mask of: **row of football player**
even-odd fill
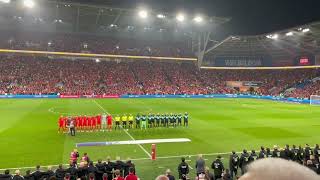
[[[163,114],[157,113],[158,114],[153,114],[149,113],[148,115],[138,113],[135,117],[135,118],[131,115],[128,116],[124,115],[123,116],[117,115],[115,116],[115,120],[116,126],[115,124],[115,129],[125,128],[129,128],[130,129],[136,127],[134,128],[139,128],[144,129],[148,128],[161,127],[167,127],[171,126],[173,127],[182,126],[182,125],[187,127],[188,126],[189,116],[187,112],[183,115],[181,113],[179,114],[167,113]],[[135,127],[134,125],[133,119],[136,119],[135,120]],[[182,122],[183,119],[183,124]]]
[[[112,115],[106,115],[106,114],[94,116],[77,116],[73,117],[69,116],[60,116],[59,121],[58,119],[59,132],[66,132],[68,126],[69,128],[70,123],[73,123],[77,129],[81,131],[90,130],[92,131],[97,130],[107,130],[107,129],[111,131],[113,125],[113,121],[115,122],[115,129],[126,128],[140,128],[144,129],[148,128],[157,127],[182,126],[182,118],[183,120],[183,125],[188,127],[189,116],[187,112],[184,115],[180,114],[167,113],[165,114],[153,114],[149,113],[149,115],[143,114],[138,113],[135,117],[131,114],[127,115],[125,114],[121,116],[115,114],[114,121]],[[134,124],[134,119],[135,121],[135,127]]]

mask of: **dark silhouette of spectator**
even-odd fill
[[[35,180],[39,180],[43,177],[44,173],[40,170],[40,165],[38,165],[37,164],[36,169],[32,174]]]
[[[66,172],[66,170],[64,169],[62,164],[61,163],[58,167],[58,169],[56,169],[55,174],[56,178],[59,180],[63,180],[65,176]]]
[[[24,180],[24,178],[22,175],[21,177],[20,170],[17,170],[16,169],[15,174],[12,178],[12,180]]]
[[[0,180],[11,180],[12,179],[12,175],[10,174],[10,170],[6,170],[5,169],[4,174],[0,174]]]

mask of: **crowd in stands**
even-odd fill
[[[142,61],[127,61],[123,62],[111,61],[102,61],[98,63],[91,60],[74,60],[52,59],[41,57],[14,57],[0,56],[0,94],[52,94],[75,95],[114,95],[133,94],[137,95],[146,94],[202,94],[225,93],[241,93],[238,89],[226,86],[226,81],[242,81],[261,82],[260,87],[254,90],[254,93],[265,95],[278,95],[288,88],[303,80],[315,78],[318,74],[317,69],[277,70],[199,70],[194,63]],[[309,95],[318,93],[319,82],[315,82],[307,85],[302,89],[298,89],[292,92],[289,96],[307,98]]]
[[[189,48],[185,42],[177,42],[149,41],[130,39],[111,38],[111,37],[77,34],[63,34],[39,32],[10,32],[6,31],[0,33],[0,48],[22,50],[56,51],[63,52],[74,52],[78,53],[83,52],[101,54],[113,54],[132,55],[155,56],[184,57],[192,57],[191,48]]]
[[[320,92],[320,81],[318,80],[316,81],[310,81],[310,83],[309,83],[302,88],[297,88],[292,91],[288,93],[288,96],[295,97],[304,98],[308,98],[312,95],[318,95]]]
[[[313,148],[306,144],[305,147],[292,145],[293,146],[286,145],[283,149],[275,145],[272,149],[261,146],[259,151],[252,150],[249,153],[245,148],[240,154],[234,151],[231,152],[228,159],[228,166],[225,166],[220,155],[208,165],[206,161],[202,155],[199,155],[195,163],[194,170],[196,174],[195,180],[230,180],[237,179],[241,176],[245,175],[250,169],[250,165],[260,159],[277,159],[277,158],[285,160],[284,164],[293,162],[305,166],[315,177],[320,178],[316,174],[320,175],[320,149],[317,143]],[[15,170],[15,175],[11,175],[9,170],[5,170],[4,174],[0,174],[0,180],[7,180],[74,180],[138,180],[135,164],[131,160],[121,161],[119,156],[116,161],[111,161],[109,157],[104,163],[101,159],[95,164],[92,162],[87,153],[84,153],[81,159],[80,163],[78,163],[79,154],[76,149],[70,154],[70,165],[67,169],[63,165],[59,165],[54,171],[50,165],[46,171],[42,171],[39,165],[38,165],[33,173],[28,169],[23,177],[19,169]],[[177,169],[178,179],[182,180],[193,179],[193,177],[190,177],[191,165],[187,163],[185,157],[182,157],[180,164],[178,164]],[[176,179],[172,172],[168,168],[165,175],[161,175],[155,179],[159,180],[174,180]],[[271,167],[264,166],[263,169],[268,169]],[[291,171],[290,169],[286,169],[283,171]],[[271,165],[276,167],[276,164]],[[304,175],[308,174],[306,171]]]

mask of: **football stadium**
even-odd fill
[[[1,151],[0,180],[175,180],[235,180],[313,180],[320,179],[320,133],[320,15],[316,8],[318,3],[314,1],[293,4],[281,3],[274,10],[274,15],[264,15],[264,11],[273,11],[273,1],[255,6],[248,1],[239,2],[183,1],[111,1],[16,0],[0,0],[0,147]],[[289,19],[290,9],[311,9]]]

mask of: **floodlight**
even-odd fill
[[[96,58],[95,60],[98,64],[100,61],[100,59]]]
[[[33,0],[24,0],[24,2],[23,3],[25,7],[29,8],[33,8],[35,4]]]
[[[272,39],[278,39],[278,34],[274,34],[272,37]]]
[[[176,18],[179,22],[183,22],[185,20],[185,16],[182,14],[178,14],[176,17]]]
[[[110,28],[117,28],[119,26],[115,24],[110,24]]]
[[[304,32],[309,32],[311,30],[308,28],[306,28],[301,31],[303,32],[306,33]]]
[[[1,3],[10,3],[12,1],[8,0],[0,0]]]
[[[140,12],[138,13],[139,17],[144,19],[147,18],[148,14],[148,12],[144,10],[140,10],[142,11],[138,11]]]
[[[159,14],[158,13],[157,18],[162,19],[166,18],[165,17],[165,15],[161,14]]]
[[[203,20],[204,19],[200,16],[196,16],[193,20],[197,23],[201,23]]]
[[[292,36],[293,34],[293,32],[288,32],[287,31],[286,36]]]
[[[58,21],[58,22],[62,23],[63,22],[60,18]]]
[[[265,36],[270,39],[278,39],[279,35],[277,34],[272,34]]]

